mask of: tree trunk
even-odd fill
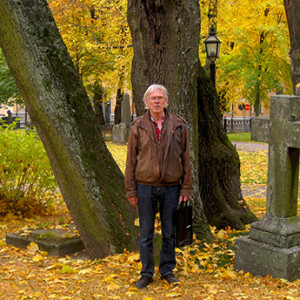
[[[121,122],[121,111],[122,107],[123,93],[121,92],[121,88],[118,88],[116,98],[115,115],[115,124],[120,124]]]
[[[291,50],[290,48],[291,68],[291,75],[294,89],[294,93],[300,95],[300,86],[296,87],[300,82],[300,0],[284,0],[284,4],[287,18],[290,36]]]
[[[46,1],[42,0],[0,0],[0,45],[3,49],[5,56],[24,98],[32,120],[35,125],[47,152],[61,191],[87,250],[91,258],[99,258],[114,252],[121,252],[124,248],[133,249],[137,241],[137,231],[133,224],[136,213],[126,199],[123,184],[123,175],[107,149],[90,102],[65,46],[62,41]]]
[[[218,228],[224,228],[229,226],[236,229],[243,229],[245,224],[251,223],[257,219],[249,209],[243,198],[240,183],[240,161],[237,151],[229,140],[220,122],[220,111],[215,105],[216,92],[211,82],[207,77],[203,69],[198,80],[198,108],[199,124],[198,128],[199,136],[199,171],[200,193],[203,202],[205,214],[208,220],[209,224]]]
[[[260,115],[260,82],[258,78],[255,84],[255,91],[256,95],[255,96],[254,107],[255,113],[255,117],[259,117]]]
[[[198,58],[199,32],[200,25],[199,8],[195,1],[176,1],[168,0],[160,1],[128,0],[128,20],[132,35],[134,51],[134,58],[132,64],[132,77],[133,97],[137,112],[137,116],[143,114],[145,110],[142,98],[144,93],[149,85],[153,83],[159,83],[164,85],[168,89],[169,95],[169,108],[186,119],[189,127],[191,161],[193,168],[193,181],[194,190],[192,198],[195,213],[194,220],[194,228],[197,236],[208,239],[212,238],[206,218],[203,209],[199,191],[198,174],[198,155],[197,110],[197,98],[196,81],[200,67]]]
[[[255,220],[255,216],[247,208],[242,198],[239,177],[239,160],[238,155],[221,126],[219,109],[215,106],[217,96],[214,88],[207,78],[203,69],[200,65],[198,54],[200,31],[200,19],[199,4],[193,0],[180,1],[164,0],[160,1],[128,0],[128,20],[132,35],[134,51],[134,57],[132,65],[132,78],[133,96],[138,115],[144,113],[143,94],[149,85],[153,83],[160,83],[166,86],[169,92],[169,104],[172,110],[184,117],[188,121],[191,146],[191,159],[193,167],[193,179],[194,183],[193,202],[195,214],[194,222],[196,234],[200,237],[210,238],[207,220],[211,224],[219,227],[230,226],[236,228],[244,228],[243,224]],[[210,204],[212,200],[217,208]]]
[[[94,87],[93,91],[94,95],[93,99],[95,115],[96,120],[100,126],[101,126],[105,125],[105,121],[104,117],[102,103],[103,105],[103,89],[98,83],[94,83]]]

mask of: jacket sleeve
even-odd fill
[[[183,176],[181,186],[180,195],[185,196],[191,196],[193,187],[192,186],[192,176],[191,165],[190,160],[189,145],[188,131],[187,126],[184,126],[184,130],[182,132],[182,141],[183,149],[182,156],[183,172]]]
[[[125,186],[126,196],[128,197],[132,197],[137,196],[137,191],[135,175],[135,171],[137,162],[138,148],[138,130],[135,122],[131,125],[128,139],[127,156],[125,174]]]

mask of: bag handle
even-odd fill
[[[179,204],[178,208],[180,209],[185,207],[188,206],[188,201],[184,202],[185,201],[181,201]]]

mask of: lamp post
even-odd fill
[[[206,49],[207,57],[209,59],[210,63],[210,77],[214,85],[215,85],[216,81],[216,70],[215,61],[218,57],[219,59],[220,46],[221,42],[220,41],[216,36],[216,30],[214,27],[210,27],[209,30],[209,34],[208,38],[204,41]]]

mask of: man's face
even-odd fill
[[[155,90],[155,91],[149,94],[145,101],[149,109],[151,114],[156,115],[154,114],[159,114],[163,113],[163,111],[167,104],[167,98],[165,97],[164,96],[163,92],[159,90]]]

